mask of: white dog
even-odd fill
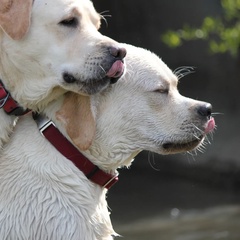
[[[36,124],[29,114],[22,117],[15,128],[10,140],[5,146],[0,158],[0,233],[1,239],[8,240],[91,240],[110,240],[115,234],[112,228],[105,198],[106,191],[104,187],[109,188],[112,182],[116,181],[117,169],[122,166],[129,166],[134,156],[144,149],[161,154],[168,154],[189,151],[199,146],[204,139],[205,135],[212,131],[215,126],[214,120],[211,116],[211,105],[207,103],[198,101],[181,96],[177,89],[178,79],[168,67],[154,54],[142,49],[130,46],[126,46],[128,53],[126,58],[127,72],[122,79],[102,92],[91,96],[84,96],[69,92],[49,104],[44,110],[45,115],[54,122],[57,128],[50,122],[44,123],[41,118],[37,116],[37,121],[44,137],[40,133]],[[60,135],[60,131],[72,144],[68,143],[66,139]]]
[[[0,79],[3,84],[0,85],[0,108],[4,103],[7,97],[3,89],[3,87],[22,108],[28,108],[35,111],[44,109],[47,104],[61,95],[67,90],[83,94],[92,94],[104,89],[111,83],[114,83],[123,74],[124,68],[123,61],[126,51],[120,44],[98,32],[100,25],[101,16],[95,10],[92,3],[88,0],[0,0]],[[10,106],[7,110],[0,109],[0,147],[6,141],[12,127],[12,123],[16,117],[7,116],[5,112],[11,115],[20,115],[19,110],[13,112]]]

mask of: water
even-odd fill
[[[174,209],[170,212],[173,214],[159,216],[141,220],[126,224],[120,224],[116,226],[116,230],[124,236],[123,240],[195,240],[240,240],[240,206],[222,206],[220,207],[210,208],[202,210],[189,210],[181,211]]]
[[[240,197],[239,184],[231,185],[230,183],[223,184],[229,182],[229,178],[220,175],[221,181],[216,181],[221,184],[214,184],[215,179],[213,174],[209,180],[205,178],[204,182],[191,178],[186,178],[167,173],[156,171],[150,168],[136,166],[129,170],[124,170],[120,175],[120,182],[109,191],[108,200],[109,205],[112,210],[111,216],[114,228],[116,232],[123,236],[122,240],[224,240],[240,240]],[[200,170],[199,176],[204,173]]]

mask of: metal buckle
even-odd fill
[[[118,177],[119,173],[118,173],[112,177],[108,182],[103,185],[104,189],[105,188],[111,183],[111,184],[108,188],[112,187],[118,180]]]
[[[36,122],[38,127],[41,134],[44,135],[43,133],[46,129],[52,125],[55,127],[55,124],[45,116],[41,114],[38,114],[38,115],[34,117],[35,122]]]

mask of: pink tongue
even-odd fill
[[[111,78],[116,78],[120,77],[123,73],[124,69],[124,65],[122,61],[120,60],[116,60],[118,61],[115,61],[110,69],[107,73],[106,75]]]
[[[207,126],[205,130],[206,135],[207,134],[213,131],[215,127],[215,122],[214,118],[211,118],[208,122]]]

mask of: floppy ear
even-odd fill
[[[92,113],[91,109],[90,98],[89,96],[84,96],[74,93],[67,93],[63,104],[60,110],[56,113],[56,117],[64,126],[68,135],[76,146],[81,150],[87,150],[90,146],[94,137],[96,128],[95,124],[95,120]]]
[[[9,35],[12,39],[17,40],[21,39],[27,32],[29,28],[30,24],[31,11],[32,5],[32,1],[34,0],[0,0],[0,25],[4,32]]]

